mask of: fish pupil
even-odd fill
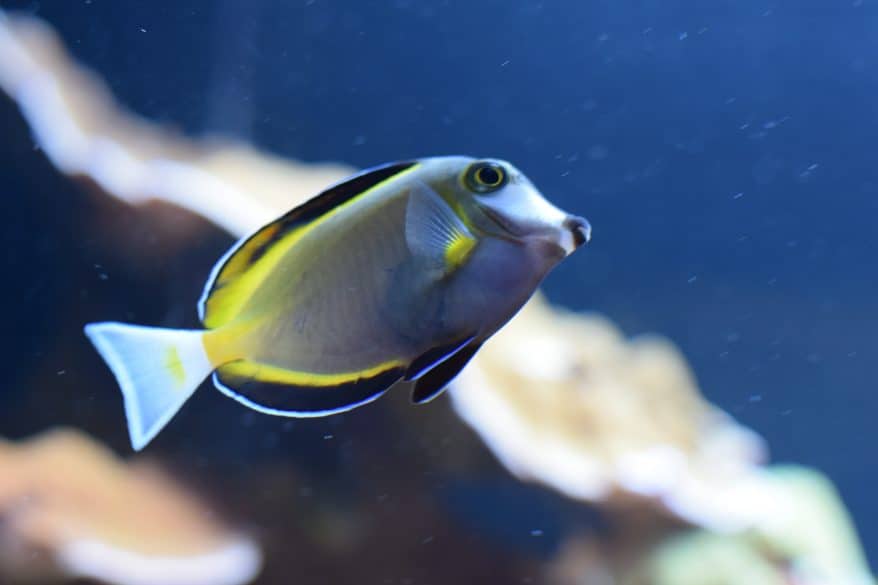
[[[502,179],[499,171],[495,168],[488,166],[479,169],[477,176],[478,180],[488,186],[494,186],[500,183]]]

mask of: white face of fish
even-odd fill
[[[494,192],[477,197],[478,204],[490,214],[499,216],[511,231],[518,235],[541,237],[552,241],[563,249],[568,255],[590,239],[591,231],[589,223],[583,218],[566,213],[549,202],[522,173],[507,163],[495,161],[509,172],[508,182]]]

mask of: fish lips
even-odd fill
[[[513,221],[497,210],[486,206],[478,206],[481,210],[501,231],[515,240],[539,242],[546,251],[560,252],[560,256],[564,257],[590,241],[592,232],[591,224],[584,218],[579,216],[568,215],[560,226],[532,223],[523,224]]]
[[[577,248],[589,242],[591,238],[592,229],[590,224],[584,217],[570,215],[564,220],[563,227],[569,230],[572,235],[575,248]]]

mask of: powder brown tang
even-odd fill
[[[398,382],[410,386],[414,402],[424,402],[439,394],[476,352],[527,300],[551,268],[591,236],[588,222],[552,207],[517,169],[504,161],[463,157],[439,157],[391,164],[368,170],[332,187],[236,244],[216,265],[198,307],[205,330],[181,331],[110,323],[88,324],[86,332],[115,374],[123,392],[133,446],[139,449],[152,439],[212,371],[215,385],[223,392],[257,411],[286,416],[322,416],[350,409],[374,399]]]

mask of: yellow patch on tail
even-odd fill
[[[178,385],[182,385],[185,380],[185,370],[176,347],[171,346],[167,350],[164,362],[165,366],[170,373],[177,384]]]

